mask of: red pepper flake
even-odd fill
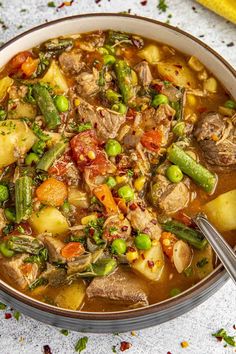
[[[101,197],[101,201],[104,201],[105,197],[105,195],[102,195]]]
[[[100,0],[95,0],[95,3],[98,4],[102,1]]]
[[[132,203],[129,207],[129,209],[133,211],[137,209],[137,205],[134,203]]]
[[[154,266],[154,262],[149,260],[147,262],[149,268],[153,268]]]
[[[129,120],[133,120],[136,116],[136,112],[137,114],[136,110],[135,110],[131,108],[129,108],[126,115],[126,119]]]
[[[64,7],[65,6],[71,6],[73,4],[74,0],[70,0],[72,1],[65,1],[60,4],[57,8],[58,9],[60,9]]]
[[[120,349],[122,352],[131,348],[132,346],[132,344],[128,342],[124,341],[123,340],[120,344]]]
[[[134,247],[129,246],[127,249],[128,252],[135,252],[136,251]]]
[[[156,219],[152,219],[151,222],[152,224],[157,225],[157,220]]]
[[[90,228],[89,231],[90,236],[94,236],[95,230],[92,228]]]
[[[121,228],[121,232],[122,231],[124,232],[128,230],[128,226],[124,226]]]
[[[147,0],[146,1],[142,1],[139,3],[143,6],[146,6],[147,4]]]
[[[144,261],[145,259],[145,257],[143,253],[142,252],[141,257]]]
[[[5,319],[11,319],[12,318],[12,314],[10,313],[5,313]]]
[[[51,349],[49,345],[45,345],[43,346],[44,354],[52,354],[52,353]]]
[[[172,354],[169,350],[167,353],[168,354]]]
[[[198,107],[197,110],[199,113],[203,113],[207,111],[207,107]]]

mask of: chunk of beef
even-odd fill
[[[109,217],[108,217],[104,224],[103,228],[104,228],[103,238],[108,241],[112,241],[116,238],[122,238],[126,240],[128,239],[131,233],[131,227],[129,221],[125,218],[121,220],[118,215],[113,215]]]
[[[154,239],[159,240],[159,239],[161,235],[161,229],[156,219],[156,215],[152,213],[146,208],[136,203],[132,203],[129,208],[130,209],[128,214],[127,217],[130,222],[132,227],[137,230],[144,232],[150,235],[151,238]]]
[[[130,271],[122,268],[118,268],[115,272],[107,276],[95,278],[88,287],[86,292],[89,299],[94,297],[103,298],[113,301],[119,301],[122,305],[143,306],[148,306],[148,296],[146,287],[143,281]]]
[[[74,75],[79,73],[86,63],[82,62],[82,52],[79,50],[75,50],[73,51],[67,52],[63,52],[59,57],[59,63],[63,71],[67,74],[72,74]]]
[[[165,176],[159,175],[155,178],[155,183],[152,184],[150,194],[152,204],[160,209],[167,214],[171,214],[176,212],[186,207],[190,199],[190,193],[189,189],[186,184],[188,180],[182,181],[178,183],[172,183],[167,180]]]
[[[92,52],[96,50],[99,47],[103,46],[105,41],[105,36],[104,32],[100,31],[96,32],[98,33],[94,33],[86,35],[83,39],[84,40],[79,43],[80,48],[85,51]]]
[[[222,168],[236,168],[236,131],[235,122],[231,119],[227,117],[224,118],[219,114],[215,112],[210,112],[202,116],[195,129],[194,134],[203,152],[204,156],[206,160],[209,164],[213,165],[213,168],[221,167]]]
[[[86,122],[89,121],[92,123],[93,127],[96,127],[98,136],[106,141],[108,138],[115,138],[121,125],[125,122],[125,115],[116,112],[102,107],[94,107],[82,99],[78,109],[78,113],[81,120]]]
[[[91,253],[89,253],[80,256],[74,260],[67,263],[67,274],[70,275],[76,273],[85,271],[92,262],[92,257]]]
[[[5,257],[0,260],[0,264],[1,272],[6,278],[12,281],[18,286],[22,289],[24,289],[33,282],[37,278],[39,269],[38,265],[35,263],[25,263],[24,261],[29,255],[25,253],[23,253],[10,258],[5,258]]]
[[[145,87],[149,85],[151,82],[153,78],[148,64],[146,61],[143,61],[139,63],[134,68],[138,75],[140,83]]]
[[[78,75],[76,79],[77,83],[77,92],[84,98],[96,95],[99,91],[100,90],[100,86],[98,84],[99,77],[99,73],[97,69],[95,68],[94,67],[92,72],[83,72]]]
[[[168,142],[169,138],[169,135],[171,128],[172,121],[175,115],[175,110],[172,108],[167,104],[161,104],[157,109],[151,108],[148,109],[143,112],[142,117],[142,122],[145,128],[145,130],[150,130],[155,128],[158,127],[158,129],[162,134],[162,141],[161,145],[166,146]]]
[[[66,283],[66,270],[63,268],[58,268],[54,266],[49,263],[47,263],[47,268],[42,274],[41,272],[41,277],[47,280],[48,280],[49,285],[56,287],[57,287]]]
[[[63,242],[55,237],[48,235],[44,235],[46,236],[43,236],[42,240],[44,244],[47,248],[48,249],[49,257],[50,262],[64,262],[66,261],[64,257],[61,255],[61,251],[62,249],[65,245]]]

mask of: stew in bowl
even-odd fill
[[[18,53],[0,70],[0,264],[1,278],[12,286],[33,298],[65,309],[85,311],[117,311],[147,306],[177,295],[194,285],[213,271],[217,261],[212,249],[195,225],[193,217],[198,211],[203,211],[233,247],[236,227],[236,143],[235,135],[236,103],[222,85],[196,57],[183,54],[173,47],[131,34],[109,30],[62,37],[49,40],[30,50]]]

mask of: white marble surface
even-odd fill
[[[19,33],[40,23],[69,15],[93,12],[119,12],[131,9],[131,13],[166,21],[169,13],[173,14],[170,23],[189,32],[198,37],[205,35],[201,39],[222,54],[235,68],[236,64],[236,27],[232,24],[208,11],[191,0],[166,0],[170,7],[165,14],[160,14],[156,7],[158,0],[149,0],[146,6],[142,6],[139,0],[102,0],[97,5],[94,0],[76,0],[71,7],[64,7],[58,11],[47,6],[48,0],[31,0],[27,1],[11,0],[0,0],[0,18],[8,28],[4,30],[0,24],[0,42],[5,42]],[[183,353],[194,354],[215,354],[232,353],[236,350],[231,347],[224,348],[223,343],[215,340],[211,334],[222,327],[226,328],[231,334],[236,334],[233,326],[236,321],[236,291],[231,280],[225,286],[201,306],[182,316],[167,323],[148,329],[136,332],[136,337],[128,333],[116,336],[111,334],[103,335],[88,335],[89,339],[85,354],[105,354],[112,353],[112,346],[116,344],[118,350],[120,342],[124,340],[132,343],[132,348],[128,350],[126,354],[165,354],[169,351],[173,354]],[[74,353],[74,346],[76,342],[82,335],[72,331],[68,337],[63,336],[58,329],[41,323],[24,316],[17,322],[14,318],[6,320],[4,317],[5,311],[0,311],[0,354],[38,354],[43,352],[43,345],[49,344],[53,354],[69,354]],[[189,348],[183,349],[179,343],[185,340],[189,342]],[[226,46],[231,42],[235,42],[233,47]],[[61,4],[60,0],[55,0],[56,5]],[[197,10],[192,9],[193,5]]]

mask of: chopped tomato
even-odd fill
[[[78,134],[74,137],[72,139],[70,142],[71,147],[72,151],[72,156],[80,170],[83,171],[85,167],[91,165],[94,159],[95,160],[96,159],[99,149],[98,147],[99,143],[94,130],[88,130]]]
[[[67,167],[68,163],[72,161],[71,152],[67,152],[58,160],[49,168],[48,173],[51,174],[58,176],[62,176],[66,174],[67,170]]]
[[[8,65],[8,69],[9,73],[13,73],[21,69],[22,64],[26,61],[28,57],[32,57],[32,53],[28,51],[25,51],[21,52],[12,58]]]
[[[87,168],[92,172],[92,174],[94,177],[100,175],[105,175],[110,172],[114,172],[111,170],[113,166],[103,151],[98,150],[96,154],[96,157]]]
[[[175,219],[181,222],[187,226],[189,227],[193,227],[195,225],[192,219],[182,211],[178,211],[176,215],[175,213],[174,219]]]
[[[65,246],[63,247],[61,251],[61,255],[65,258],[68,259],[80,256],[82,254],[85,252],[84,246],[79,242],[70,242]]]
[[[128,108],[127,114],[126,115],[126,119],[129,120],[134,120],[134,119],[136,116],[137,112],[136,110],[132,108]]]
[[[21,69],[26,76],[29,77],[35,72],[38,66],[39,60],[37,59],[33,59],[32,57],[28,57],[25,62],[21,65]]]
[[[145,132],[141,138],[141,144],[146,148],[151,151],[156,152],[160,149],[162,138],[162,133],[159,131],[151,130],[146,132]]]
[[[173,249],[174,245],[178,240],[172,233],[168,232],[162,232],[160,240],[164,252],[170,260],[172,259],[173,255]]]

